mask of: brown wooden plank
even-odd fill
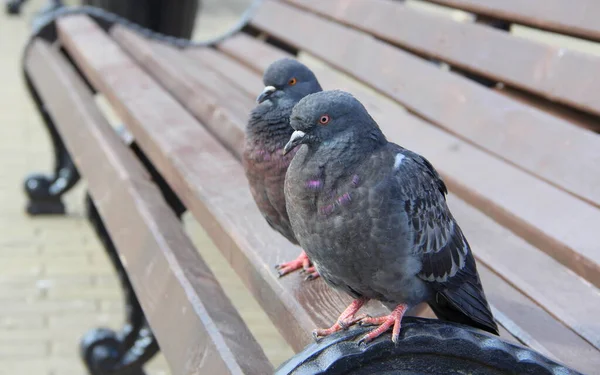
[[[419,115],[477,145],[595,205],[600,207],[600,136],[575,127],[564,121],[500,95],[458,74],[443,71],[433,64],[376,39],[369,35],[326,20],[318,16],[283,3],[266,0],[252,21],[253,25],[298,48],[306,50],[396,100]],[[532,138],[536,140],[532,148]]]
[[[262,74],[271,63],[278,59],[286,57],[292,57],[292,55],[282,50],[273,47],[246,34],[239,33],[219,43],[216,48],[236,59],[240,60],[250,68]]]
[[[231,152],[240,155],[243,144],[243,135],[233,129],[241,122],[245,121],[248,112],[253,106],[253,102],[243,93],[230,89],[225,85],[221,85],[221,77],[184,55],[180,51],[168,46],[157,43],[149,43],[137,34],[124,27],[116,26],[110,32],[118,42],[144,66],[160,76],[163,86],[172,91],[178,90],[182,93],[180,101],[192,114],[207,124],[217,124],[208,128],[219,140],[236,135],[236,139],[232,143]]]
[[[270,363],[183,230],[181,225],[140,163],[121,141],[94,103],[92,94],[64,57],[43,41],[36,41],[28,53],[26,67],[78,168],[86,180],[92,196],[116,245],[146,315],[174,374],[186,374],[202,372],[237,374],[265,374],[274,371]]]
[[[592,322],[597,321],[597,313],[600,309],[600,290],[591,285],[558,262],[496,223],[479,211],[454,196],[449,196],[449,204],[453,213],[461,225],[475,253],[477,259],[518,290],[586,340],[600,351],[600,327]],[[496,308],[503,311],[508,309],[495,300]],[[527,323],[526,330],[534,329]],[[570,353],[575,358],[577,352]]]
[[[494,91],[512,98],[526,104],[534,107],[554,116],[558,117],[578,126],[585,129],[596,132],[600,132],[600,118],[586,113],[577,111],[565,106],[559,105],[525,92],[517,90],[513,88],[504,86],[494,88]]]
[[[503,324],[506,330],[535,350],[551,358],[555,358],[573,368],[587,374],[594,373],[600,359],[600,352],[595,348],[583,340],[572,331],[568,330],[549,315],[540,307],[506,283],[482,264],[478,264],[479,273],[485,288],[488,299],[493,302],[492,307],[496,319]]]
[[[232,56],[256,71],[262,73],[271,62],[282,57],[292,57],[284,51],[275,48],[248,35],[240,33],[220,43],[217,48]],[[561,108],[532,95],[521,93],[507,87],[495,89],[495,90],[516,100],[522,101],[527,104],[533,106],[550,114],[561,118],[580,127],[597,132],[600,131],[600,122],[597,118],[566,108]],[[192,53],[193,49],[187,53]]]
[[[453,199],[453,210],[459,219],[464,217],[469,222],[467,229],[480,235],[471,242],[476,250],[482,245],[484,251],[483,258],[490,265],[502,262],[494,271],[500,270],[501,276],[536,302],[544,307],[534,307],[535,314],[530,313],[524,316],[510,312],[501,314],[500,324],[505,324],[524,342],[547,355],[556,356],[552,353],[561,353],[560,358],[574,362],[580,355],[582,350],[590,355],[597,354],[593,346],[586,343],[577,334],[584,336],[589,342],[599,342],[600,332],[589,327],[586,323],[594,320],[593,312],[600,308],[600,296],[597,289],[570,272],[551,258],[531,246],[460,200]],[[515,299],[509,296],[518,294],[517,300],[527,299],[511,287],[507,287],[505,281],[499,281],[503,286],[498,286],[498,276],[493,275],[489,268],[480,264],[481,271],[488,278],[496,281],[486,284],[487,293],[500,295],[502,303],[507,299]],[[571,309],[570,293],[577,293],[586,301],[580,309]],[[545,334],[549,329],[569,341],[569,345],[565,347],[564,342],[549,342]],[[572,332],[545,313],[543,309],[547,310],[578,333]],[[547,324],[538,324],[529,332],[529,324],[538,321],[540,314]],[[516,261],[523,262],[523,266],[515,272],[509,265]],[[545,270],[539,274],[529,272],[532,267],[543,266]],[[326,78],[326,82],[337,87],[343,86],[341,82],[335,84]],[[320,78],[326,76],[326,72],[315,70]],[[264,52],[268,54],[271,48],[263,46]],[[499,311],[509,310],[505,306],[499,306]],[[536,304],[529,301],[527,310]],[[268,65],[268,61],[264,60],[263,70]],[[177,97],[182,94],[176,91],[172,93]],[[368,102],[373,103],[378,100],[371,98]],[[425,311],[420,315],[427,315],[431,311]],[[252,88],[248,87],[244,90],[250,92]],[[558,299],[551,299],[557,293]],[[361,91],[354,87],[353,92]],[[256,66],[255,59],[250,59]],[[367,95],[361,92],[364,99]],[[537,340],[540,336],[545,340]],[[600,363],[592,363],[590,367]]]
[[[600,26],[597,21],[597,16],[600,12],[600,4],[595,0],[578,0],[576,4],[569,0],[487,0],[483,1],[477,0],[425,0],[430,2],[496,18],[535,27],[542,29],[593,40],[600,40]]]
[[[566,104],[578,109],[600,115],[600,96],[597,91],[600,81],[600,57],[512,36],[508,33],[481,24],[460,22],[416,9],[399,2],[388,1],[350,0],[321,1],[316,0],[287,0],[294,5],[374,35],[382,39],[429,57],[442,60],[460,68],[542,96],[550,100]]]
[[[454,207],[455,216],[469,222],[470,233],[479,236],[480,241],[471,244],[482,253],[476,251],[476,255],[505,279],[593,344],[600,348],[600,330],[587,323],[594,320],[594,312],[600,309],[600,295],[597,289],[573,274],[566,268],[500,226],[487,224],[480,228],[478,224],[491,221],[477,211],[463,203],[458,208]],[[435,154],[440,152],[435,150],[441,146],[451,148],[452,142],[451,137],[428,124],[407,114],[394,105],[378,99],[357,86],[333,77],[331,72],[317,66],[310,66],[325,87],[339,87],[352,92],[360,99],[379,122],[389,138],[404,144],[413,142],[419,146],[419,151],[426,149]],[[226,42],[219,47],[233,54],[241,61],[250,64],[258,70],[264,70],[268,65],[266,60],[262,65],[252,58],[241,51],[252,50],[251,45],[267,54],[274,48],[246,36],[236,37],[238,42]],[[478,161],[480,168],[489,169],[498,167],[500,171],[515,169],[501,162],[486,158],[485,154],[473,148],[472,153],[467,152],[462,163],[466,163],[470,159]],[[446,171],[442,169],[453,156],[443,153],[430,159],[442,174],[446,175]],[[572,308],[572,295],[578,295],[584,301],[580,308]],[[536,194],[537,186],[532,191],[524,190],[519,183],[517,187],[520,192],[526,194]],[[485,173],[476,168],[467,168],[469,174]],[[468,145],[460,145],[455,152],[463,153],[462,149],[472,147]],[[516,177],[509,175],[505,179],[512,182]],[[399,128],[396,123],[404,123],[403,129]],[[512,184],[498,188],[510,189]],[[444,146],[444,135],[449,145]],[[525,186],[534,182],[526,181]],[[533,268],[541,271],[531,272]],[[398,121],[389,121],[395,117]],[[566,195],[559,191],[560,196]],[[433,131],[427,132],[430,127]]]
[[[228,80],[236,86],[246,90],[246,94],[250,94],[252,97],[256,97],[262,90],[264,86],[262,81],[262,77],[230,57],[211,48],[193,48],[183,52],[206,66],[210,66],[214,70],[220,73],[222,77]]]
[[[600,222],[600,211],[565,193],[506,163],[406,112],[393,103],[374,96],[356,85],[350,85],[348,80],[340,80],[324,67],[311,66],[324,88],[340,88],[351,92],[364,103],[390,139],[419,152],[429,158],[444,177],[451,190],[462,198],[485,212],[496,220],[593,282],[596,286],[600,286],[599,272],[600,254],[591,247],[595,245],[595,223]],[[268,60],[255,58],[258,50],[261,56],[280,53],[273,48],[251,37],[239,35],[221,44],[218,48],[258,71],[262,71],[270,64]],[[555,212],[563,212],[558,218]]]

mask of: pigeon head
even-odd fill
[[[263,80],[265,87],[261,94],[256,98],[259,104],[267,100],[276,101],[282,98],[292,99],[295,103],[307,95],[316,92],[321,91],[321,87],[313,72],[306,66],[295,59],[287,58],[282,58],[272,63],[264,73]]]
[[[340,90],[316,92],[305,97],[294,106],[290,119],[291,126],[295,130],[284,149],[285,154],[300,144],[317,145],[325,144],[335,146],[340,143],[349,142],[360,144],[370,143],[381,144],[388,142],[376,123],[369,114],[361,102],[348,93]]]

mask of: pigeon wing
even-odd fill
[[[397,187],[408,218],[408,223],[413,236],[412,249],[421,259],[422,267],[417,276],[428,283],[435,293],[430,305],[438,317],[476,326],[493,333],[498,332],[477,273],[475,262],[469,245],[459,226],[448,209],[446,201],[447,188],[435,169],[424,157],[410,151],[400,148],[394,158],[394,165]]]

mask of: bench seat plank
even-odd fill
[[[530,173],[548,181],[595,205],[600,206],[600,172],[600,150],[600,136],[574,126],[562,120],[498,94],[461,75],[444,71],[436,65],[374,38],[370,35],[332,22],[287,4],[270,0],[266,0],[252,20],[252,25],[296,47],[311,53],[396,100],[412,111],[449,131],[526,170]],[[536,147],[532,147],[531,140],[535,136]]]
[[[520,339],[540,351],[551,356],[557,355],[565,361],[573,362],[584,352],[593,355],[597,354],[597,350],[576,334],[588,333],[578,325],[571,327],[575,332],[568,329],[518,291],[494,274],[495,271],[480,263],[480,271],[485,279],[494,280],[485,284],[493,304],[494,299],[502,301],[498,309],[506,312],[501,314],[505,319],[499,321],[512,327]],[[492,268],[496,260],[503,260],[502,253],[506,246],[516,247],[508,261],[514,261],[514,256],[521,251],[525,252],[524,261],[529,262],[540,261],[550,268],[540,281],[525,272],[531,268],[524,267],[519,270],[527,282],[515,277],[517,283],[523,284],[526,290],[541,300],[550,298],[543,291],[548,290],[555,284],[565,283],[592,297],[588,305],[594,308],[600,307],[600,300],[595,288],[566,270],[566,268],[538,250],[529,245],[463,202],[454,198],[452,204],[459,219],[468,215],[468,220],[472,223],[466,227],[473,228],[468,233],[476,232],[480,233],[479,240],[474,242],[474,248],[484,247],[488,257],[488,263]],[[551,301],[549,311],[567,313],[565,301]],[[160,70],[168,67],[157,65],[143,65],[150,72],[160,81]],[[545,336],[548,329],[565,338],[559,342],[549,341]],[[212,68],[223,75],[221,85],[227,85],[227,72],[223,72],[217,59]],[[525,300],[528,313],[523,316],[523,308],[514,308],[514,301]],[[503,278],[515,276],[508,265],[505,265]],[[588,319],[589,309],[582,316],[568,317],[573,321]],[[177,98],[182,98],[186,91],[176,89],[171,93]],[[550,281],[550,286],[540,292],[536,289],[542,286],[542,281]],[[117,42],[124,31],[112,30]],[[240,84],[239,90],[250,91],[250,87],[243,88]],[[558,273],[556,279],[552,278],[552,270]],[[596,332],[590,331],[588,336],[592,337]],[[493,236],[494,241],[488,241],[488,236]],[[182,53],[192,55],[191,50]],[[528,327],[534,321],[535,328]],[[192,51],[198,54],[202,49]],[[600,363],[592,363],[590,367],[600,364]],[[324,76],[318,72],[320,78]],[[210,127],[218,124],[206,125]],[[539,341],[537,337],[544,337]],[[533,283],[529,286],[526,282]],[[231,82],[232,86],[237,85]]]
[[[140,43],[140,36],[130,31],[120,27],[115,27],[113,33],[127,51],[133,54],[146,65],[151,66],[159,64],[165,68],[161,70],[161,82],[167,89],[171,90],[175,87],[184,91],[180,102],[197,117],[202,121],[209,123],[218,123],[219,126],[208,128],[219,139],[233,135],[239,135],[240,131],[233,131],[241,121],[245,121],[248,111],[252,108],[253,104],[245,94],[230,90],[226,86],[222,86],[211,71],[199,71],[197,62],[192,67],[192,62],[169,46],[156,44]],[[240,155],[243,143],[243,136],[239,136],[231,143],[236,146],[229,149],[232,153]],[[213,87],[211,95],[206,95],[206,90],[200,89]]]
[[[600,84],[600,57],[533,41],[513,36],[509,33],[480,24],[455,21],[449,18],[414,9],[400,2],[361,0],[333,0],[329,1],[309,0],[287,0],[295,5],[354,28],[367,32],[377,37],[423,55],[441,60],[465,70],[538,94],[548,99],[569,105],[575,108],[600,115],[600,95],[597,95],[597,88]]]
[[[514,22],[564,34],[600,41],[600,26],[597,21],[597,16],[600,12],[600,3],[595,0],[578,0],[575,6],[571,0],[484,0],[425,0],[430,2],[484,15],[495,18]]]
[[[492,202],[513,190],[509,197],[516,197],[514,204],[507,206],[507,215],[520,215],[516,208],[533,209],[522,198],[529,196],[540,197],[538,203],[552,206],[562,199],[578,201],[556,189],[551,199],[546,201],[540,195],[541,183],[502,161],[491,158],[481,151],[445,133],[425,122],[401,110],[397,105],[374,97],[356,85],[350,85],[349,81],[336,79],[329,71],[317,66],[311,66],[325,88],[337,87],[353,92],[365,105],[390,139],[426,155],[443,176],[451,191],[467,201],[481,202],[469,198],[469,196],[485,197]],[[600,310],[600,293],[597,288],[576,276],[570,270],[514,235],[500,225],[496,225],[486,230],[472,230],[473,235],[482,236],[482,250],[474,246],[476,256],[546,309],[553,315],[578,332],[591,343],[600,349],[600,328],[592,324],[595,312]],[[257,73],[265,70],[270,60],[261,60],[254,58],[256,51],[261,51],[261,55],[273,55],[280,53],[275,48],[246,36],[240,36],[222,43],[219,47],[253,68]],[[476,214],[472,208],[463,217],[475,227],[480,220],[470,220]],[[491,184],[476,188],[482,181],[474,176],[487,176]],[[572,300],[573,294],[579,296],[577,307]],[[574,256],[572,264],[577,265],[582,259]],[[440,149],[451,150],[453,145],[458,150],[440,153]],[[493,179],[498,174],[505,176],[501,180]],[[577,211],[572,211],[572,215],[577,215]],[[484,240],[493,237],[494,241]]]
[[[263,89],[264,85],[262,81],[262,76],[251,70],[245,66],[240,64],[230,57],[211,48],[191,48],[182,52],[196,61],[200,61],[201,63],[219,71],[223,77],[243,90],[252,98],[256,98],[259,92]],[[256,104],[253,100],[253,108]],[[270,60],[274,62],[277,58]],[[286,56],[282,54],[281,57]]]
[[[577,126],[600,134],[600,122],[597,117],[586,113],[580,112],[567,106],[559,105],[555,103],[526,92],[507,86],[499,86],[492,89],[498,93],[504,95],[545,112],[556,117],[563,119]]]
[[[202,371],[222,374],[264,374],[273,372],[273,368],[206,265],[183,230],[182,226],[141,164],[122,142],[95,105],[91,92],[64,57],[44,41],[37,40],[29,51],[26,60],[26,67],[76,164],[86,179],[92,196],[115,242],[146,316],[175,374],[187,374]]]

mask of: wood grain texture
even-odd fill
[[[26,61],[27,72],[35,82],[37,88],[79,170],[86,179],[92,196],[119,251],[120,256],[146,315],[174,374],[186,374],[204,372],[235,374],[263,374],[272,372],[273,368],[208,268],[184,232],[182,226],[141,164],[122,142],[95,105],[91,92],[62,55],[43,41],[36,41],[29,51]],[[110,61],[110,50],[108,52],[104,61]],[[84,34],[80,41],[90,40]]]
[[[597,21],[597,17],[600,12],[600,3],[595,0],[578,0],[575,4],[570,0],[484,0],[425,0],[433,3],[484,15],[494,18],[510,21],[542,29],[593,40],[600,40],[600,26]]]
[[[231,57],[241,62],[245,65],[254,70],[257,74],[261,75],[272,62],[278,59],[286,57],[293,57],[292,55],[282,50],[273,47],[246,34],[239,33],[217,44],[216,48]]]
[[[500,95],[458,74],[443,71],[438,66],[379,40],[366,33],[350,29],[284,3],[266,0],[252,21],[253,25],[298,48],[306,50],[390,97],[421,116],[468,141],[569,192],[600,207],[600,136],[578,128],[564,121],[516,101]],[[531,144],[531,139],[535,139],[535,148]]]
[[[595,319],[592,312],[600,308],[600,298],[597,289],[539,250],[533,247],[464,202],[452,195],[451,199],[453,211],[467,232],[477,236],[471,241],[478,257],[486,263],[479,263],[481,275],[489,280],[484,286],[494,306],[501,312],[499,322],[510,328],[509,332],[538,351],[570,363],[581,362],[580,356],[582,352],[592,357],[597,353],[597,349],[587,341],[598,345],[599,331],[587,325]],[[582,309],[571,312],[570,290],[577,291],[586,301]],[[245,92],[251,92],[254,85],[252,80],[231,80],[231,84],[235,85]],[[333,81],[324,70],[314,69],[319,78],[325,77],[324,83],[338,87],[345,85],[342,81]],[[351,91],[361,95],[361,100],[365,100],[372,109],[377,99],[354,86]],[[264,44],[261,52],[273,56],[281,56],[278,51]],[[561,342],[557,343],[546,336],[548,330],[563,338]],[[539,265],[548,269],[540,273],[531,273],[530,269]],[[205,65],[218,72],[222,67],[217,61],[212,65]],[[515,271],[511,266],[512,262],[522,262],[523,266]],[[600,363],[590,362],[583,365],[592,368]],[[176,97],[180,97],[183,93],[176,90],[171,93]],[[479,247],[484,250],[483,257],[477,254]],[[259,66],[255,59],[249,59],[253,66]],[[253,87],[244,87],[240,82],[246,82]],[[222,73],[224,81],[231,74]],[[561,297],[553,299],[553,293],[558,293]],[[427,315],[430,311],[423,311],[420,315]],[[419,136],[423,136],[416,128],[415,133]],[[515,308],[516,301],[523,307]],[[244,59],[239,54],[240,64]],[[255,69],[257,77],[260,70]],[[191,54],[191,50],[182,53]]]
[[[194,48],[184,51],[183,53],[218,72],[226,79],[235,86],[244,90],[250,97],[255,98],[261,92],[264,87],[261,76],[247,67],[237,62],[232,58],[211,48]]]
[[[583,112],[578,111],[566,106],[560,105],[537,96],[508,86],[499,86],[492,89],[498,93],[504,95],[545,112],[554,116],[565,120],[577,126],[600,134],[600,118]]]
[[[600,95],[596,89],[600,84],[600,57],[532,41],[514,36],[509,33],[480,24],[455,21],[451,19],[415,9],[405,5],[401,2],[361,0],[335,0],[331,1],[309,0],[287,0],[292,4],[349,26],[369,33],[387,41],[428,57],[438,59],[460,68],[539,95],[553,101],[566,104],[583,111],[600,114]]]
[[[116,26],[110,31],[116,41],[144,66],[158,74],[164,87],[172,91],[176,89],[181,93],[180,101],[189,111],[206,124],[218,124],[208,128],[217,138],[222,139],[237,135],[236,139],[231,141],[232,147],[228,148],[233,154],[238,154],[242,151],[243,137],[234,128],[241,122],[245,121],[247,115],[254,103],[245,95],[220,84],[220,78],[212,71],[204,69],[202,65],[185,56],[172,47],[163,44],[151,43],[143,39],[139,35],[124,27]]]

